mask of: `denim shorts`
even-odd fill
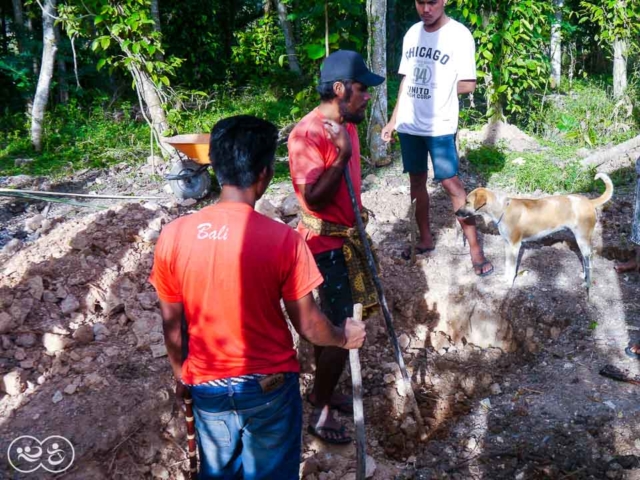
[[[298,480],[301,456],[302,406],[299,388],[299,377],[297,373],[284,373],[284,384],[265,394],[258,380],[249,380],[234,384],[229,380],[226,386],[197,385],[190,388],[193,399],[194,412],[200,460],[199,480]]]
[[[325,281],[318,288],[321,309],[323,312],[335,326],[342,326],[347,317],[353,317],[353,300],[348,272],[344,255],[342,248],[321,253],[314,256],[317,265]]]
[[[422,174],[428,172],[428,157],[431,157],[434,173],[434,179],[440,181],[456,176],[458,174],[459,160],[455,144],[455,134],[440,136],[420,136],[403,133],[398,133],[400,141],[404,173],[415,174]]]

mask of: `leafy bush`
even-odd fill
[[[67,169],[79,169],[93,167],[102,167],[123,161],[134,163],[145,159],[148,154],[149,130],[146,123],[137,122],[130,115],[131,105],[126,103],[113,110],[105,110],[99,103],[90,108],[82,108],[73,100],[67,106],[59,105],[45,114],[45,130],[42,154],[36,155],[31,146],[28,119],[22,115],[7,116],[0,119],[0,126],[9,126],[7,140],[0,145],[0,174],[9,175],[22,173],[44,175],[59,173]],[[34,158],[34,162],[25,167],[18,168],[14,167],[14,160],[21,157]]]
[[[618,100],[614,100],[603,82],[585,80],[574,83],[572,90],[569,94],[548,96],[546,100],[546,106],[540,116],[535,116],[532,131],[546,140],[557,144],[594,147],[605,145],[611,143],[619,143],[635,136],[640,125],[638,119],[634,117],[634,108],[629,99],[638,96],[634,91],[634,86],[630,86],[628,96]]]

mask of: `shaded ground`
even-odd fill
[[[483,280],[475,276],[443,190],[430,184],[437,252],[410,265],[398,256],[409,240],[408,183],[397,162],[367,178],[364,204],[374,213],[369,229],[381,258],[383,281],[404,355],[429,432],[429,442],[419,443],[381,317],[368,319],[369,339],[362,352],[367,439],[374,479],[640,479],[640,387],[608,380],[597,373],[608,362],[638,373],[640,363],[622,355],[628,339],[640,336],[640,275],[615,275],[612,260],[629,254],[628,236],[632,205],[632,190],[620,190],[601,214],[597,243],[603,255],[595,258],[594,283],[589,300],[581,283],[581,261],[571,237],[563,234],[529,246],[521,257],[520,275],[510,290],[502,283],[503,243],[492,226],[482,226],[485,248],[497,271]],[[186,444],[181,415],[173,410],[170,369],[163,351],[157,300],[147,281],[155,238],[162,225],[189,209],[178,206],[146,170],[122,166],[123,171],[84,172],[65,187],[70,189],[159,195],[157,201],[111,206],[107,211],[92,213],[67,205],[49,207],[46,213],[52,224],[29,232],[24,223],[48,207],[45,203],[0,200],[2,245],[20,236],[26,242],[13,253],[0,255],[0,375],[13,372],[8,385],[13,395],[0,395],[0,450],[4,456],[11,441],[21,435],[67,437],[75,447],[75,464],[59,478],[182,478]],[[303,477],[311,480],[354,479],[355,447],[326,447],[304,433]],[[259,208],[294,224],[296,217],[289,184],[274,185]],[[303,342],[300,346],[303,393],[309,389],[312,378],[311,348]],[[9,478],[52,478],[42,474],[17,475],[3,458],[0,473]],[[479,181],[467,173],[462,177],[470,189]],[[348,372],[342,388],[349,390]]]

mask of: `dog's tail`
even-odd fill
[[[605,183],[606,188],[604,193],[599,197],[594,199],[590,199],[591,204],[596,208],[604,204],[610,200],[613,194],[614,187],[612,182],[608,175],[604,173],[599,173],[595,175],[595,180],[600,179]]]

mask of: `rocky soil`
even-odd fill
[[[620,190],[602,212],[597,232],[594,285],[588,298],[582,282],[580,256],[570,235],[560,234],[525,248],[515,286],[509,289],[502,280],[504,265],[503,243],[493,225],[481,225],[485,249],[497,271],[486,279],[475,276],[444,191],[430,184],[436,251],[412,264],[399,258],[410,237],[408,182],[397,162],[366,177],[363,203],[374,213],[368,228],[380,255],[383,284],[429,438],[420,443],[381,315],[367,319],[368,341],[362,351],[369,479],[640,479],[640,387],[600,377],[599,369],[609,363],[639,374],[640,363],[623,355],[628,340],[640,337],[640,274],[615,275],[612,261],[630,254],[627,238],[633,203],[631,188]],[[80,172],[60,185],[33,178],[0,179],[0,183],[47,190],[152,195],[158,199],[126,203],[104,200],[81,201],[92,208],[30,200],[0,199],[0,390],[0,445],[4,456],[11,441],[24,434],[40,438],[61,434],[75,446],[75,463],[59,479],[183,479],[186,439],[182,414],[174,408],[170,370],[163,345],[157,297],[147,281],[155,241],[164,224],[208,202],[177,204],[147,166],[119,165],[109,170]],[[327,447],[305,433],[302,477],[309,480],[355,479],[355,447]],[[288,183],[273,185],[258,210],[295,226],[298,208]],[[311,386],[313,368],[310,345],[300,343],[303,395]],[[51,478],[50,473],[17,474],[2,457],[0,478]],[[462,178],[470,189],[482,182],[465,171]],[[347,371],[341,388],[348,393],[350,384]]]

